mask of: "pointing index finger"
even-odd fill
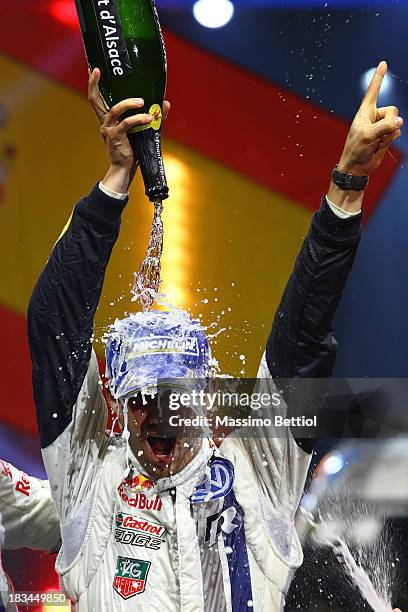
[[[377,102],[380,91],[383,81],[388,69],[387,63],[383,60],[378,66],[369,85],[363,101],[363,105],[371,104],[376,104]]]

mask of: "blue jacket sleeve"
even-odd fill
[[[57,242],[32,294],[28,312],[28,329],[33,371],[33,388],[42,448],[46,448],[56,440],[71,422],[73,409],[86,375],[91,356],[94,315],[100,298],[106,269],[114,245],[119,234],[121,214],[127,202],[109,197],[96,186],[91,193],[77,204],[67,227]]]
[[[332,373],[337,351],[337,343],[333,334],[333,320],[343,292],[347,278],[352,268],[361,236],[361,214],[345,219],[338,218],[324,199],[320,208],[313,217],[310,229],[299,254],[275,316],[271,333],[267,342],[266,357],[269,370],[275,381],[299,378],[310,379],[312,388],[310,398],[318,401],[327,392],[328,380]],[[286,388],[286,400],[290,409],[290,397]],[[320,384],[316,384],[318,379],[322,379]]]

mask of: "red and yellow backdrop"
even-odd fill
[[[326,189],[331,169],[339,157],[348,128],[345,122],[302,99],[166,32],[169,66],[168,96],[173,107],[165,128],[165,158],[171,195],[165,206],[165,249],[163,259],[164,288],[177,306],[188,308],[206,324],[216,323],[209,333],[226,328],[213,342],[213,351],[224,373],[254,375],[277,305],[313,212]],[[102,178],[108,164],[96,121],[85,97],[87,73],[78,27],[56,20],[47,2],[23,0],[3,8],[3,22],[0,40],[0,203],[1,243],[0,324],[1,334],[0,371],[15,399],[11,408],[6,401],[0,405],[0,421],[34,434],[36,428],[30,381],[31,374],[26,335],[26,311],[31,291],[53,245],[70,214],[74,203]],[[129,298],[134,273],[145,254],[153,209],[144,196],[140,176],[132,189],[130,202],[125,214],[122,232],[111,262],[97,318],[97,336],[115,319],[136,308]],[[369,216],[393,176],[399,154],[396,150],[372,182],[365,213]],[[95,345],[103,357],[102,343]]]

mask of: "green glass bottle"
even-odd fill
[[[75,0],[88,62],[91,69],[97,67],[101,69],[100,91],[105,103],[109,108],[124,99],[138,97],[142,97],[145,103],[144,108],[136,111],[151,114],[154,118],[151,124],[136,129],[129,133],[129,138],[140,165],[148,198],[155,203],[168,197],[168,191],[161,148],[162,106],[165,94],[167,71],[166,52],[154,0]]]

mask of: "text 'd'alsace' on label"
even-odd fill
[[[125,39],[120,21],[119,12],[116,0],[92,0],[94,7],[104,54],[110,74],[115,77],[120,77],[132,73],[132,66],[127,48]]]

